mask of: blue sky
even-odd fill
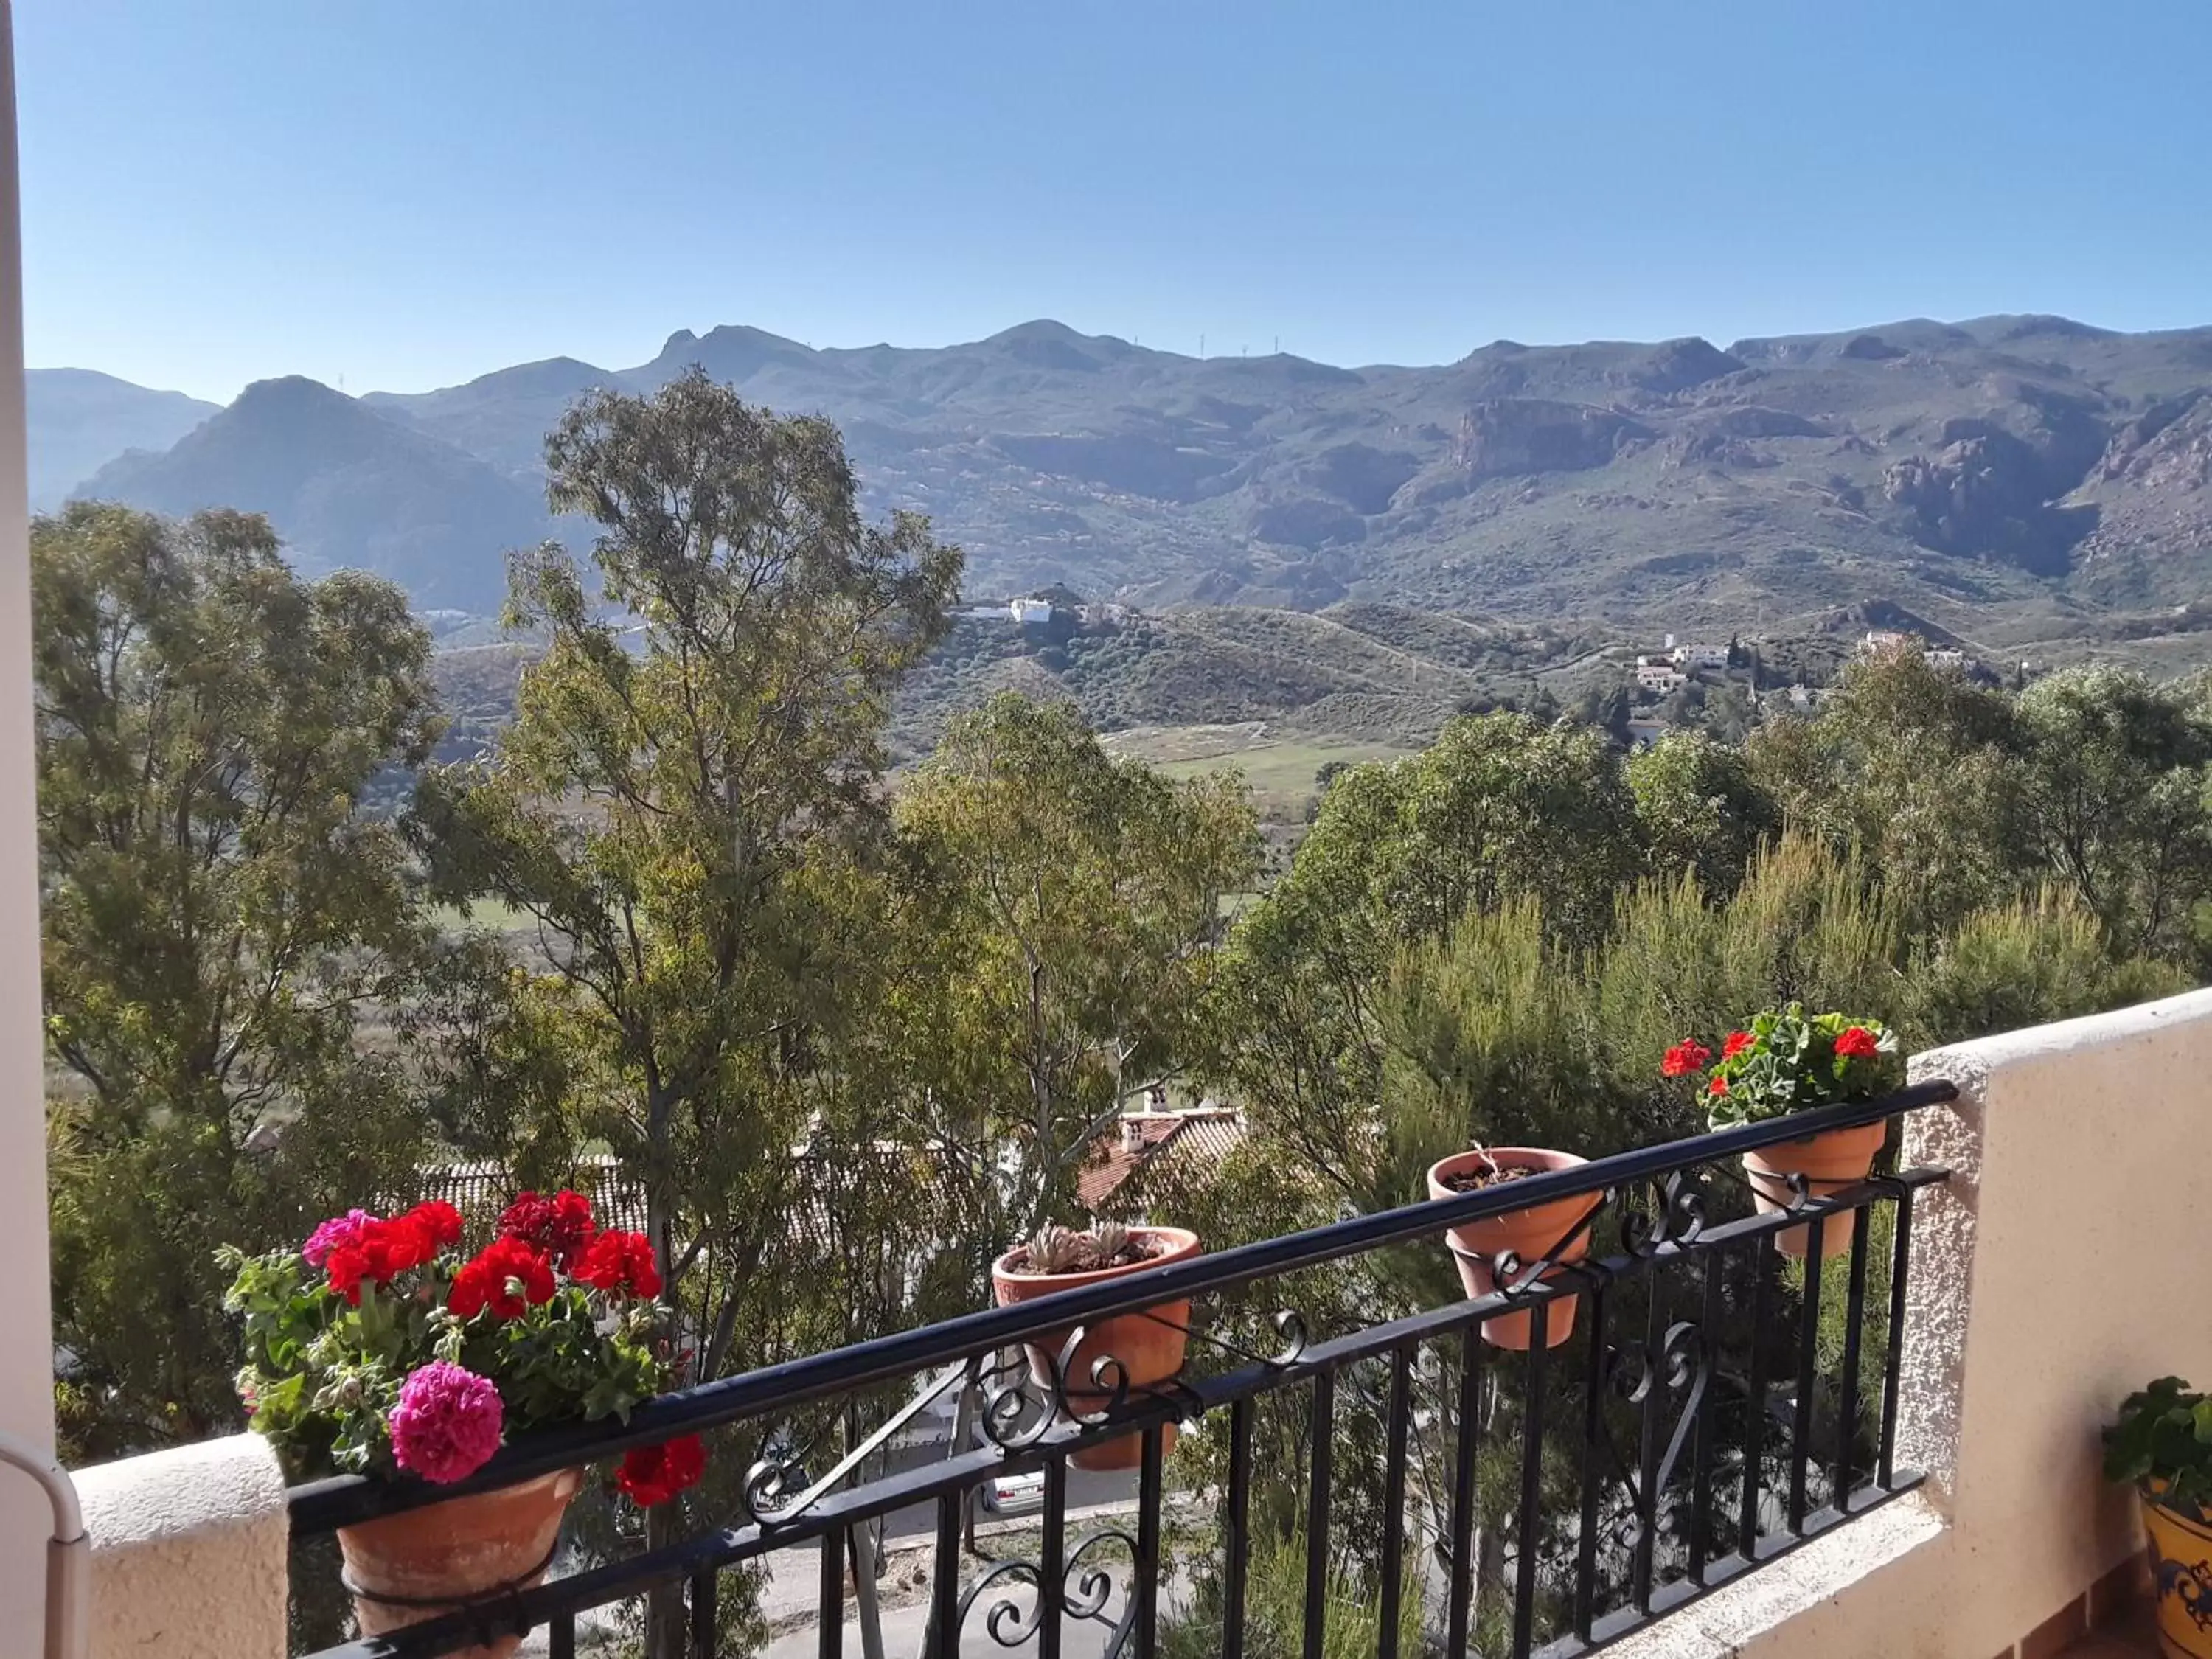
[[[297,371],[358,391],[421,389],[557,353],[621,368],[651,357],[671,331],[743,321],[818,344],[942,344],[1042,316],[1183,351],[1283,349],[1336,362],[1447,361],[1487,340],[1737,336],[2035,309],[2131,329],[2212,323],[2212,6],[2204,0],[1490,0],[1237,3],[1233,0],[788,1],[774,6],[653,0],[16,0],[30,362],[86,367],[224,399],[251,379]]]

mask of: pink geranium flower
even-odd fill
[[[313,1231],[303,1248],[302,1255],[307,1265],[319,1268],[324,1266],[333,1251],[358,1241],[365,1226],[373,1219],[364,1209],[354,1208],[345,1214],[325,1220]]]
[[[441,1484],[459,1480],[478,1469],[498,1449],[504,1408],[494,1382],[452,1362],[437,1360],[418,1368],[407,1377],[387,1422],[395,1459],[400,1468]]]

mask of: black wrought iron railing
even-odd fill
[[[678,1543],[600,1539],[561,1576],[390,1634],[324,1650],[315,1659],[437,1655],[543,1626],[557,1659],[599,1640],[613,1607],[681,1593],[693,1659],[738,1659],[720,1607],[732,1573],[755,1595],[764,1561],[787,1590],[796,1551],[811,1551],[811,1630],[796,1639],[821,1656],[1097,1652],[1143,1658],[1363,1650],[1396,1659],[1440,1654],[1565,1659],[1614,1638],[1917,1484],[1896,1455],[1899,1367],[1916,1193],[1948,1173],[1881,1160],[1868,1180],[1816,1198],[1802,1178],[1762,1214],[1736,1160],[1820,1131],[1878,1123],[1955,1097],[1935,1081],[1886,1097],[1689,1139],[1188,1259],[743,1374],[654,1400],[629,1422],[530,1437],[453,1486],[337,1479],[295,1488],[289,1506],[295,1538],[599,1461],[684,1433],[712,1431],[745,1457],[742,1486]],[[1467,1298],[1441,1239],[1445,1229],[1576,1196],[1595,1205],[1539,1255],[1489,1262],[1501,1290]],[[1079,1340],[1118,1315],[1167,1320],[1188,1334],[1184,1369],[1170,1382],[1133,1388],[1116,1357],[1067,1374]],[[915,1557],[921,1603],[887,1614],[868,1583],[886,1522]],[[1036,1521],[971,1535],[975,1497],[1039,1475]],[[1077,1525],[1070,1466],[1134,1438],[1133,1474],[1084,1477],[1089,1529]],[[1526,1348],[1492,1346],[1484,1325],[1525,1312]],[[837,1455],[805,1450],[806,1427],[836,1425]]]

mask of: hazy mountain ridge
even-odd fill
[[[163,453],[130,453],[103,467],[74,493],[179,516],[207,507],[230,506],[267,513],[301,568],[312,573],[347,566],[374,570],[402,584],[421,607],[495,611],[504,592],[504,550],[532,543],[551,532],[541,489],[313,380],[294,377],[256,383]]]
[[[150,389],[91,369],[30,369],[27,374],[29,502],[34,512],[58,507],[73,489],[107,461],[131,449],[164,450],[221,408],[179,392]]]
[[[618,371],[558,357],[423,394],[370,394],[353,409],[449,453],[424,473],[440,494],[490,494],[464,462],[532,494],[544,432],[571,398],[594,384],[650,390],[695,362],[772,408],[823,411],[842,424],[871,507],[915,507],[967,549],[971,592],[1018,591],[1055,580],[1141,604],[1254,604],[1316,610],[1350,599],[1526,617],[1666,617],[1690,626],[1890,600],[1941,623],[2100,605],[2154,606],[2195,599],[2212,576],[2212,513],[2198,443],[2212,443],[2212,328],[2129,336],[2050,316],[1899,323],[1717,346],[1701,339],[1537,347],[1497,341],[1448,366],[1338,368],[1291,356],[1193,358],[1040,321],[947,348],[814,349],[750,327],[676,333],[649,363]],[[318,558],[368,547],[390,562],[425,523],[490,527],[503,516],[415,501],[395,517],[362,489],[323,489],[303,453],[292,499],[266,507],[295,540],[305,495],[325,496],[314,538]],[[207,459],[173,453],[100,475],[98,488],[160,507],[214,487]],[[450,535],[437,566],[473,556]],[[498,545],[476,551],[495,587]]]

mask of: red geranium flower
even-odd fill
[[[659,1295],[661,1282],[650,1240],[642,1233],[611,1231],[600,1234],[573,1268],[574,1277],[598,1289],[649,1298]]]
[[[1751,1032],[1737,1030],[1730,1033],[1725,1039],[1722,1054],[1723,1059],[1731,1058],[1753,1045],[1756,1040]]]
[[[649,1507],[668,1501],[698,1481],[704,1471],[705,1452],[699,1435],[683,1436],[660,1444],[634,1449],[625,1455],[616,1480],[619,1489],[642,1507]]]
[[[547,1257],[519,1238],[503,1236],[461,1267],[449,1293],[448,1306],[463,1319],[472,1318],[488,1307],[497,1319],[519,1318],[529,1306],[550,1301],[555,1291],[552,1267]]]
[[[1863,1027],[1855,1025],[1847,1029],[1836,1040],[1834,1051],[1838,1056],[1847,1058],[1873,1058],[1879,1051],[1878,1041],[1875,1035]]]
[[[329,1249],[325,1264],[331,1288],[358,1306],[364,1281],[381,1287],[400,1274],[433,1260],[439,1249],[443,1218],[412,1212],[389,1220],[365,1217],[347,1237]],[[458,1237],[458,1214],[453,1217]]]
[[[1711,1080],[1708,1089],[1709,1094],[1715,1097],[1725,1095],[1729,1090],[1727,1079],[1717,1076]]]
[[[1663,1074],[1669,1077],[1683,1076],[1704,1068],[1711,1059],[1711,1051],[1694,1039],[1686,1039],[1668,1049],[1662,1060],[1662,1070]]]
[[[463,1231],[462,1218],[454,1206],[442,1200],[427,1200],[416,1206],[404,1218],[419,1225],[423,1231],[434,1249],[459,1244]]]
[[[590,1246],[596,1233],[589,1200],[580,1193],[565,1189],[548,1198],[531,1189],[520,1193],[501,1214],[499,1229],[503,1235],[521,1240],[566,1268]]]

